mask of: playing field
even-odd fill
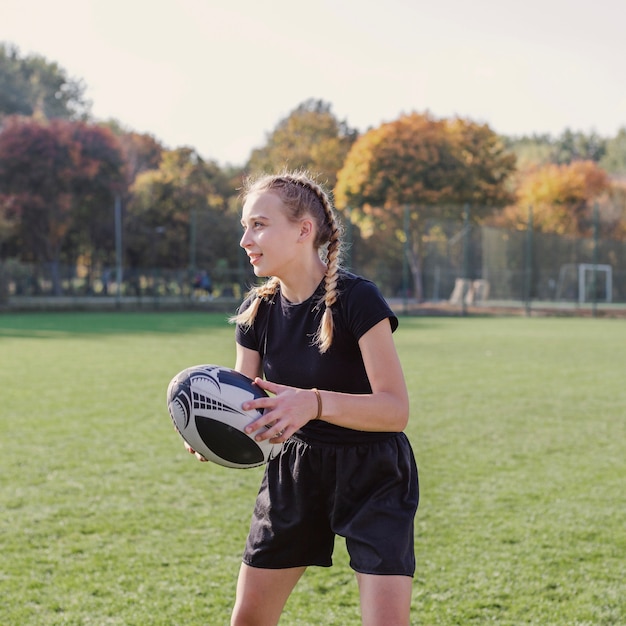
[[[235,470],[199,463],[185,452],[167,413],[164,396],[169,379],[182,368],[199,363],[234,364],[233,330],[222,315],[195,313],[58,314],[0,315],[0,626],[72,625],[187,626],[227,625],[243,545],[262,469]],[[422,495],[416,522],[417,570],[414,585],[412,624],[626,625],[626,323],[620,320],[561,318],[403,318],[396,337],[411,394],[412,414],[408,431],[420,468]],[[333,569],[309,569],[289,600],[281,625],[359,625],[357,588],[341,541],[337,542]]]

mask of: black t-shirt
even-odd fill
[[[315,387],[326,390],[358,394],[370,394],[371,388],[358,344],[359,339],[381,320],[388,318],[393,332],[398,327],[398,320],[374,283],[363,278],[341,271],[338,283],[338,301],[332,306],[334,327],[333,342],[328,351],[322,355],[313,343],[324,309],[323,299],[324,291],[323,281],[310,299],[298,304],[289,303],[278,290],[272,301],[262,301],[253,325],[248,330],[237,325],[236,340],[243,347],[257,351],[261,356],[264,374],[267,380],[281,384],[303,388]],[[346,429],[321,420],[309,422],[297,434],[304,440],[327,442],[358,442],[378,439],[389,434]],[[242,305],[241,310],[245,310],[252,303],[249,298]]]

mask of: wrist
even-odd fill
[[[322,416],[323,409],[322,400],[320,392],[317,388],[312,388],[312,392],[313,391],[316,398],[317,406],[317,413],[316,415],[311,421],[319,420]]]

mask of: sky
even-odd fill
[[[415,111],[440,118],[458,116],[489,125],[496,132],[511,136],[546,133],[556,137],[566,129],[612,137],[626,124],[626,1],[615,0],[359,0],[165,0],[0,0],[0,42],[17,46],[21,56],[38,54],[62,67],[70,78],[83,80],[96,119],[116,119],[127,129],[153,135],[168,148],[189,146],[222,165],[244,165],[254,148],[263,146],[277,124],[310,97],[328,102],[337,118],[362,132]]]

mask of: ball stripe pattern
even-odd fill
[[[231,369],[215,365],[199,365],[184,370],[175,376],[168,386],[167,399],[169,414],[180,434],[191,447],[209,460],[228,467],[254,467],[266,463],[277,455],[283,445],[255,441],[254,436],[258,431],[249,435],[242,430],[262,413],[258,411],[242,411],[242,403],[253,398],[266,397],[265,392],[244,375]]]

